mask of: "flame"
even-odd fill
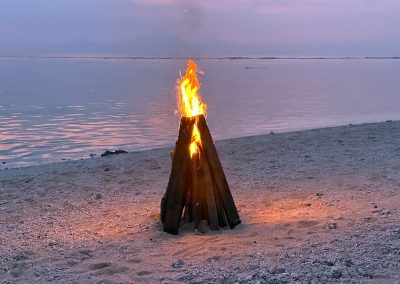
[[[199,95],[200,85],[197,75],[198,72],[196,63],[192,60],[188,60],[188,63],[185,75],[178,80],[178,88],[179,92],[178,99],[178,104],[180,112],[183,117],[191,117],[196,116],[201,114],[206,115],[206,111],[207,105],[202,103],[201,99]],[[201,140],[200,133],[195,122],[195,124],[193,129],[191,143],[189,147],[190,152],[190,156],[193,157],[196,153],[199,154],[199,147],[201,147]]]

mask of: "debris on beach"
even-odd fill
[[[107,150],[107,151],[101,154],[101,157],[106,157],[112,155],[124,154],[128,153],[127,151],[123,150],[119,150],[111,151]]]

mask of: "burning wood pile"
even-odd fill
[[[177,234],[181,220],[186,223],[194,222],[194,228],[199,229],[200,223],[205,220],[212,231],[228,225],[232,229],[241,222],[220,161],[205,119],[206,113],[206,105],[202,103],[199,94],[200,85],[197,76],[197,67],[195,61],[189,60],[186,74],[178,80],[179,96],[179,107],[181,115],[179,134],[172,159],[172,167],[166,192],[161,202],[161,220],[164,226],[164,231],[173,234]]]

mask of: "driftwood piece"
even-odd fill
[[[196,117],[196,124],[199,130],[200,134],[203,152],[209,164],[215,186],[225,211],[227,220],[231,229],[237,225],[241,223],[233,198],[228,184],[220,161],[209,130],[204,116],[200,115]]]
[[[190,144],[192,132],[195,120],[194,118],[181,117],[179,134],[172,162],[172,168],[166,192],[161,202],[161,219],[164,225],[164,231],[173,234],[178,234],[178,230],[183,208],[185,204],[187,173],[190,159],[188,145]]]

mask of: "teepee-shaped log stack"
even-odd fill
[[[179,134],[172,160],[172,168],[166,192],[161,202],[161,220],[164,226],[164,231],[173,234],[178,234],[179,225],[182,218],[186,222],[194,222],[195,228],[199,228],[200,220],[207,220],[211,230],[217,230],[221,227],[225,227],[229,224],[229,228],[233,228],[241,222],[220,161],[205,119],[206,118],[202,115],[191,117],[181,117]],[[197,154],[190,157],[189,146],[191,142],[193,128],[196,123],[201,139],[201,146]]]

